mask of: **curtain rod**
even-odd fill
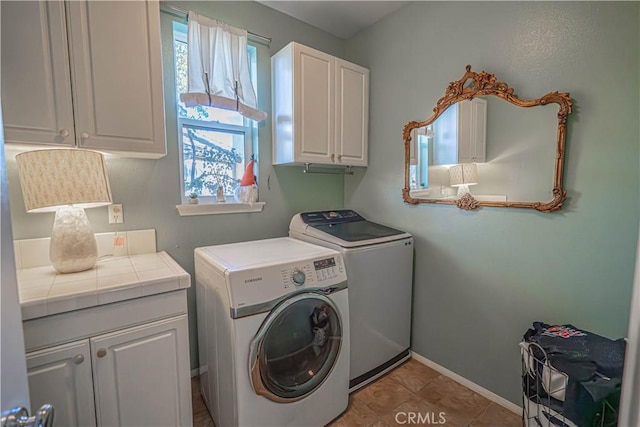
[[[188,17],[188,11],[184,9],[165,2],[162,2],[161,4],[163,8],[169,9],[171,11],[177,13],[181,15],[185,15],[186,20]],[[255,38],[257,38],[265,41],[270,44],[272,42],[272,38],[264,36],[248,31],[248,34]]]

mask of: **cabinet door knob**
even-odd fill
[[[342,158],[342,155],[338,155],[337,159],[338,157],[338,162],[341,162]]]
[[[73,359],[74,363],[77,364],[81,364],[84,360],[84,356],[81,354],[77,354]]]
[[[65,138],[69,136],[70,134],[68,130],[66,129],[62,129],[59,131],[59,135]]]
[[[88,134],[90,133],[85,132],[81,132],[80,136],[82,140],[83,139],[88,139],[90,135]]]
[[[102,358],[106,356],[107,352],[107,350],[103,348],[97,351],[97,356],[98,358]]]
[[[27,409],[23,407],[17,407],[8,412],[6,417],[2,416],[1,423],[2,427],[53,427],[54,409],[50,404],[45,404],[39,408],[33,416],[29,417],[29,413]]]
[[[330,157],[332,162],[335,162],[335,155],[333,152]]]
[[[41,427],[53,427],[54,419],[55,418],[54,413],[55,412],[53,406],[49,404],[45,404],[39,408],[33,416],[33,422],[29,424],[30,418],[26,425],[28,426]]]

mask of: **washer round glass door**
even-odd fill
[[[277,402],[291,402],[301,399],[319,387],[330,373],[335,364],[340,351],[342,339],[342,328],[338,309],[330,299],[323,295],[311,292],[304,292],[293,296],[279,303],[266,318],[251,343],[250,366],[253,388],[257,393]]]

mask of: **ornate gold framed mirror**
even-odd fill
[[[408,204],[428,203],[457,205],[460,209],[473,210],[480,206],[497,207],[529,208],[544,212],[550,212],[560,209],[566,197],[566,191],[563,187],[564,160],[567,116],[572,112],[572,102],[569,93],[551,92],[538,99],[520,100],[505,82],[497,81],[496,76],[483,71],[476,74],[469,65],[461,79],[450,83],[443,97],[438,100],[431,117],[421,122],[411,121],[405,125],[403,132],[405,154],[403,199]],[[473,195],[468,187],[473,186]]]

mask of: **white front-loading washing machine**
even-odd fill
[[[195,252],[196,289],[201,393],[216,426],[324,426],[344,411],[348,404],[349,374],[349,315],[347,278],[342,257],[337,251],[289,238],[278,238],[197,248]]]
[[[350,351],[350,390],[354,391],[381,376],[410,358],[410,346],[413,268],[413,237],[409,233],[369,221],[353,210],[337,210],[299,213],[292,218],[289,233],[291,237],[336,250],[342,254],[349,279],[349,300],[351,340]]]

